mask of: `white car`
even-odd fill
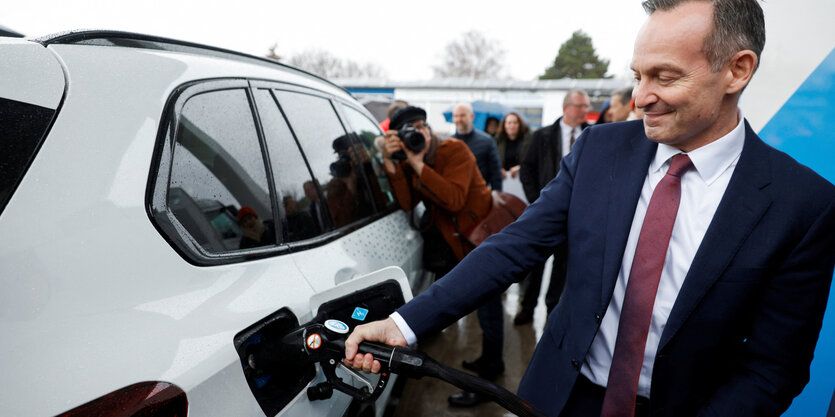
[[[395,202],[372,140],[381,132],[367,111],[343,89],[321,78],[270,60],[180,41],[120,32],[86,31],[60,34],[33,40],[0,37],[0,341],[0,416],[86,415],[106,409],[105,415],[252,416],[381,415],[388,392],[372,405],[360,405],[341,392],[320,400],[309,400],[305,388],[324,381],[320,366],[301,362],[275,373],[248,369],[246,349],[263,338],[279,337],[300,324],[333,317],[352,325],[382,317],[411,296],[410,288],[420,285],[422,240]]]

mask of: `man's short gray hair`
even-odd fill
[[[567,106],[570,104],[572,104],[571,99],[575,94],[579,94],[583,95],[586,99],[589,99],[589,96],[587,92],[581,89],[573,89],[568,92],[565,96],[563,102],[563,107]]]
[[[620,90],[615,91],[612,96],[619,95],[619,102],[623,105],[628,105],[632,99],[632,95],[633,87],[627,87]]]
[[[646,0],[641,4],[649,16],[657,10],[669,11],[682,4],[694,1],[710,1],[713,5],[713,28],[704,41],[703,50],[714,72],[718,71],[738,52],[744,50],[751,50],[757,55],[758,63],[765,43],[765,28],[763,12],[758,0]]]

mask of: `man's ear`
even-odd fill
[[[752,77],[757,67],[758,59],[755,53],[750,50],[743,50],[736,53],[731,59],[729,63],[728,74],[729,80],[726,92],[728,94],[734,94],[740,92],[748,83]]]

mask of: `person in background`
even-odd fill
[[[491,189],[498,191],[502,191],[502,185],[501,166],[498,155],[496,144],[492,137],[474,127],[473,122],[475,116],[472,107],[469,103],[463,102],[457,104],[453,110],[453,122],[456,127],[456,133],[451,137],[461,140],[466,143],[472,153],[475,155],[478,167],[483,177],[487,182]]]
[[[491,136],[495,138],[499,128],[500,124],[497,118],[491,116],[486,119],[484,132]]]
[[[612,110],[610,106],[611,104],[611,100],[605,100],[602,105],[600,110],[598,118],[594,125],[599,125],[607,123],[612,121]]]
[[[390,123],[390,119],[395,112],[400,109],[408,106],[408,102],[401,100],[395,100],[394,102],[390,103],[387,109],[387,118],[379,123],[381,128],[385,133],[389,129]]]
[[[239,249],[245,249],[275,244],[276,240],[275,231],[272,220],[263,221],[252,207],[248,206],[242,206],[237,212],[238,222],[242,232],[242,236],[239,245]]]
[[[517,178],[521,162],[530,143],[531,133],[529,128],[522,117],[517,112],[509,112],[502,120],[496,133],[496,138],[497,148],[502,166],[502,178],[506,179],[508,175],[512,178]]]
[[[421,108],[409,106],[396,111],[391,119],[391,128],[380,145],[384,169],[390,181],[398,202],[403,210],[410,211],[422,200],[427,211],[424,215],[428,230],[423,233],[425,249],[434,249],[445,243],[454,255],[450,269],[473,248],[459,233],[470,229],[487,215],[492,205],[491,192],[480,173],[474,156],[463,142],[454,138],[441,141],[426,123],[426,112]],[[481,356],[474,360],[465,360],[462,366],[489,380],[494,380],[504,372],[503,349],[503,311],[501,294],[495,294],[480,301],[477,315],[483,332]],[[409,150],[398,136],[398,131],[409,123],[423,133],[427,145],[419,153]],[[486,401],[474,393],[465,391],[454,394],[447,399],[452,406],[469,407]],[[404,151],[406,159],[397,163],[395,155],[398,151]],[[446,271],[438,271],[437,276],[443,276]],[[431,237],[440,234],[442,239],[435,239]]]
[[[402,346],[449,324],[472,308],[474,301],[503,291],[526,269],[543,260],[554,246],[566,242],[569,246],[567,291],[550,317],[518,390],[521,397],[550,416],[652,416],[656,417],[697,416],[779,417],[806,386],[830,291],[835,263],[835,185],[760,139],[739,109],[740,97],[758,67],[766,36],[763,11],[758,0],[647,0],[642,3],[649,16],[636,37],[631,67],[637,82],[633,94],[636,106],[644,111],[644,119],[589,127],[563,162],[559,174],[518,220],[484,242],[443,279],[398,309],[388,319],[357,326],[346,340],[346,363],[367,372],[381,367],[371,355],[357,355],[357,345],[364,339]]]
[[[571,90],[565,97],[563,104],[563,115],[553,124],[537,131],[533,134],[531,144],[522,162],[520,169],[520,177],[526,197],[531,204],[539,197],[540,191],[557,175],[561,161],[568,154],[576,139],[588,125],[585,120],[591,103],[588,94],[582,90]],[[514,324],[519,325],[531,322],[541,289],[545,263],[535,267],[521,284],[522,295],[519,310],[514,319]],[[551,280],[547,290],[545,300],[548,313],[552,311],[559,300],[565,282],[566,270],[566,245],[558,245],[553,252],[554,257],[551,272]]]
[[[297,201],[293,197],[288,195],[283,198],[286,216],[286,223],[283,229],[285,241],[292,242],[309,238],[315,236],[316,232],[316,227],[309,213],[305,211],[299,210]]]
[[[308,180],[303,185],[303,190],[305,197],[298,205],[299,210],[307,211],[313,221],[314,225],[315,235],[324,232],[328,226],[329,218],[328,211],[320,197],[318,189],[318,182]]]
[[[612,95],[611,102],[612,117],[611,121],[615,122],[624,121],[628,119],[632,106],[632,87],[628,87],[617,91]]]

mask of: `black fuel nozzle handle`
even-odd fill
[[[382,369],[389,370],[394,373],[414,378],[420,378],[427,375],[424,365],[427,359],[426,354],[406,347],[392,346],[370,342],[361,342],[358,347],[358,352],[364,354],[370,354],[381,363]],[[344,339],[335,343],[340,343],[344,352]]]
[[[348,332],[338,332],[318,323],[312,323],[299,328],[287,334],[280,339],[267,340],[252,347],[247,359],[250,368],[276,372],[287,366],[289,362],[319,363],[327,381],[307,389],[310,401],[330,398],[334,389],[344,393],[361,402],[373,402],[381,395],[386,386],[390,376],[388,362],[384,362],[384,366],[376,383],[372,383],[368,378],[348,367],[344,366],[342,362],[345,350],[344,343]],[[336,374],[337,367],[352,376],[363,385],[359,388],[345,382]],[[386,355],[383,344],[373,351],[375,355]],[[391,356],[389,350],[387,358]]]

